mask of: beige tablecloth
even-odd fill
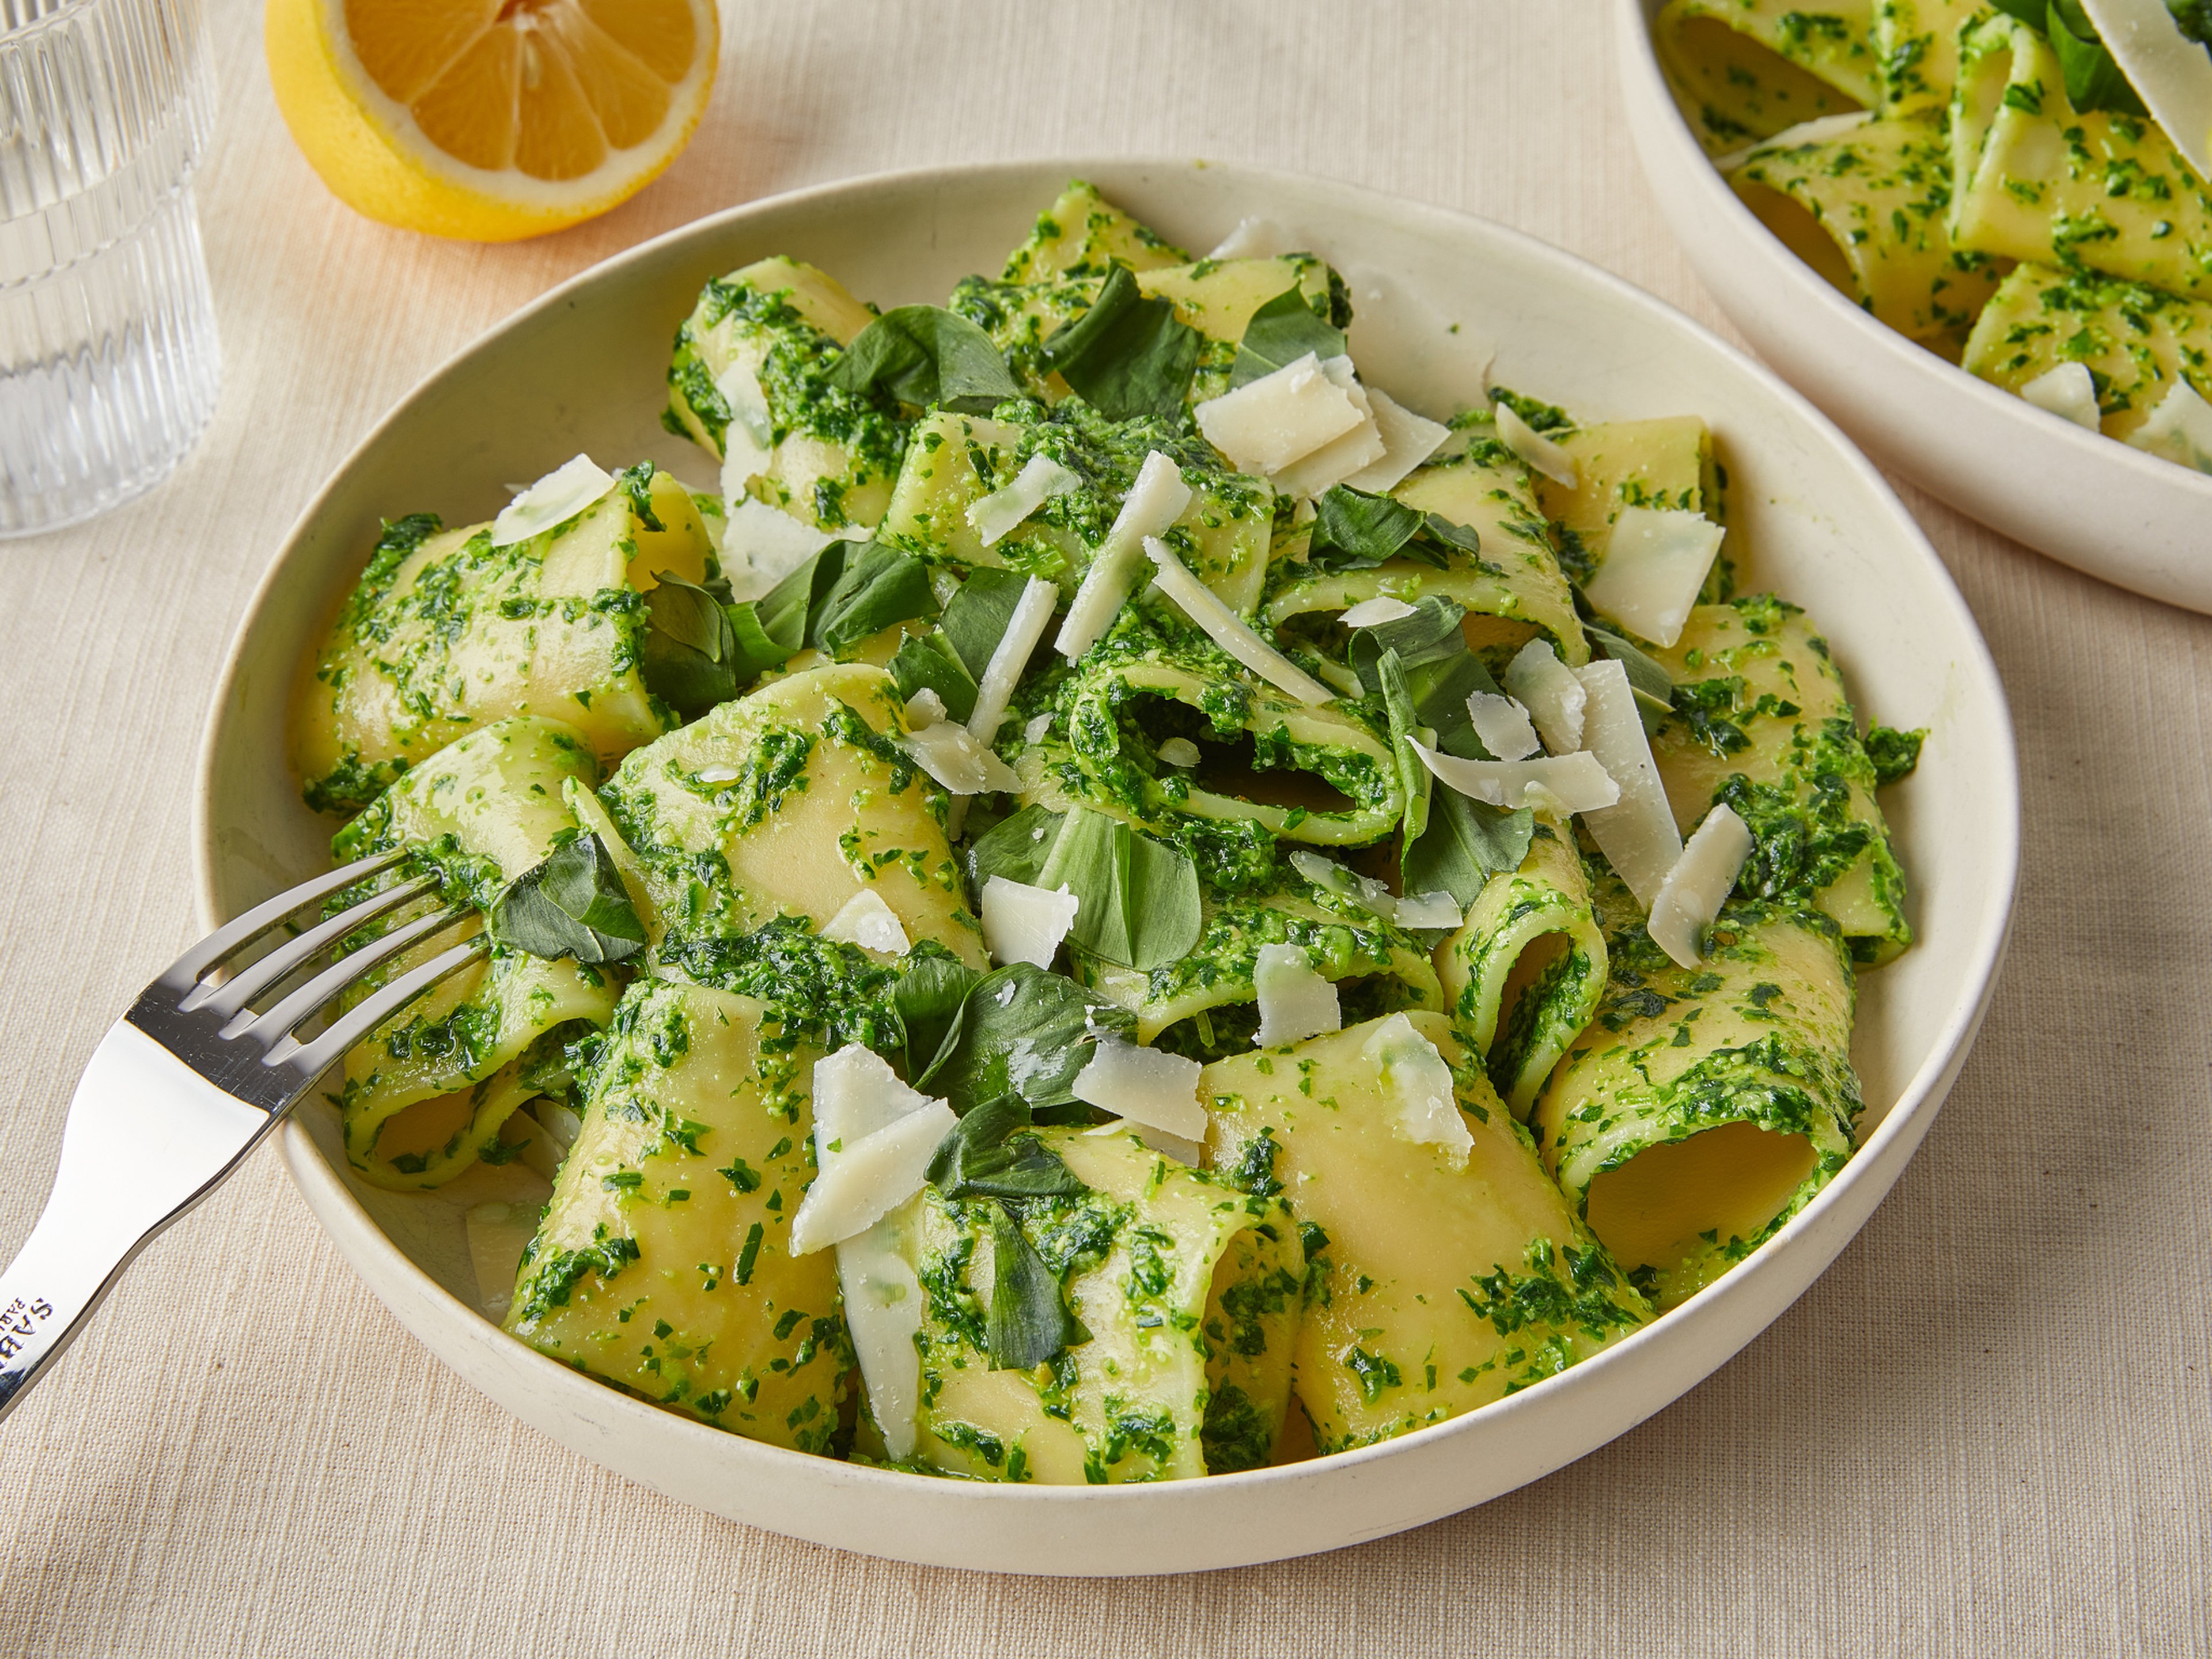
[[[739,1528],[625,1484],[520,1426],[448,1374],[390,1319],[325,1243],[270,1152],[148,1253],[53,1377],[0,1431],[0,1652],[64,1655],[1201,1654],[2206,1653],[2212,1509],[2212,626],[2048,564],[1907,492],[1981,620],[2015,700],[2025,790],[2027,860],[2011,962],[1975,1054],[1921,1154],[1855,1245],[1769,1333],[1674,1407],[1569,1469],[1470,1514],[1337,1555],[1209,1576],[1118,1583],[997,1579],[876,1562]],[[182,473],[152,497],[82,530],[0,548],[6,767],[0,770],[0,1251],[27,1233],[48,1184],[70,1086],[105,1025],[193,933],[185,836],[197,739],[227,640],[263,567],[321,478],[413,381],[514,307],[606,254],[708,210],[789,187],[893,166],[1060,153],[1193,153],[1310,170],[1498,217],[1621,272],[1727,332],[1652,209],[1616,105],[1603,0],[1433,0],[1432,3],[1133,0],[731,0],[721,82],[698,141],[666,179],[615,215],[562,236],[503,249],[437,243],[371,225],[333,202],[294,151],[274,112],[251,0],[216,0],[225,107],[200,198],[228,362],[216,425]]]

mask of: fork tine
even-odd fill
[[[409,855],[404,847],[371,855],[292,888],[258,906],[213,933],[177,959],[162,978],[164,982],[189,988],[213,967],[304,907],[343,888],[387,870]]]
[[[227,1040],[251,1032],[265,1037],[264,1048],[277,1042],[377,964],[401,952],[420,940],[459,921],[473,913],[469,906],[453,906],[398,927],[363,949],[343,957],[295,990],[264,1014],[240,1013],[220,1034]]]
[[[374,994],[307,1043],[301,1043],[289,1034],[270,1048],[264,1060],[269,1066],[289,1064],[310,1082],[398,1009],[489,950],[489,937],[481,932],[416,968]]]
[[[322,922],[317,927],[280,946],[220,987],[203,981],[178,1006],[181,1013],[203,1009],[227,1018],[276,983],[361,926],[437,887],[436,877],[425,875],[389,888]]]

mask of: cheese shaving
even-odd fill
[[[1270,481],[1279,492],[1294,498],[1316,499],[1337,484],[1386,460],[1386,446],[1374,414],[1370,394],[1356,378],[1350,358],[1340,356],[1322,362],[1322,373],[1352,401],[1361,415],[1359,424],[1291,464]]]
[[[2204,472],[2212,473],[2212,405],[2186,382],[2179,379],[2142,426],[2127,436],[2126,442],[2153,455]]]
[[[1297,240],[1298,234],[1267,217],[1247,215],[1206,257],[1209,261],[1238,259],[1269,258],[1310,248],[1310,240]]]
[[[743,602],[763,597],[781,581],[839,538],[751,496],[739,495],[727,511],[721,544],[721,557],[734,602]]]
[[[1723,543],[1725,532],[1700,514],[1631,505],[1621,509],[1613,524],[1602,565],[1583,587],[1590,605],[1643,638],[1668,647],[1676,643]]]
[[[1288,860],[1304,878],[1326,890],[1358,904],[1376,916],[1407,927],[1456,928],[1464,920],[1458,906],[1449,893],[1433,892],[1401,897],[1392,894],[1385,883],[1360,875],[1322,854],[1303,848],[1291,850]]]
[[[1381,1022],[1363,1044],[1362,1055],[1374,1064],[1395,1108],[1392,1125],[1394,1133],[1411,1143],[1437,1146],[1455,1167],[1464,1168],[1473,1146],[1473,1138],[1459,1109],[1449,1068],[1435,1045],[1401,1012]]]
[[[1261,946],[1253,977],[1261,1022],[1255,1042],[1262,1048],[1283,1046],[1343,1028],[1337,987],[1311,967],[1304,949],[1291,944],[1270,944]]]
[[[1047,969],[1073,926],[1079,907],[1079,898],[1065,885],[1054,891],[995,875],[988,879],[980,895],[979,911],[984,941],[992,958],[1002,964],[1023,962]]]
[[[1532,640],[1522,648],[1507,667],[1504,681],[1507,692],[1528,710],[1547,750],[1554,755],[1571,754],[1582,747],[1587,693],[1572,670],[1562,662],[1549,641]]]
[[[2203,46],[2180,33],[2174,9],[2164,0],[2083,0],[2083,9],[2126,80],[2160,128],[2202,179],[2212,184],[2212,61]]]
[[[767,471],[775,459],[773,419],[757,374],[751,364],[741,361],[732,363],[715,381],[715,387],[732,415],[722,438],[721,489],[726,504],[743,500],[751,482]]]
[[[1341,482],[1352,488],[1375,494],[1387,493],[1437,452],[1451,435],[1449,428],[1410,410],[1376,388],[1367,388],[1371,414],[1384,448],[1382,458]]]
[[[1687,842],[1652,902],[1648,925],[1650,936],[1678,965],[1692,969],[1702,959],[1704,935],[1726,901],[1753,848],[1753,838],[1746,823],[1724,803],[1714,806]]]
[[[1316,354],[1309,353],[1291,363],[1194,408],[1194,416],[1203,435],[1242,471],[1270,477],[1372,419],[1364,406],[1326,372]]]
[[[1156,579],[1162,592],[1231,656],[1291,696],[1310,706],[1331,702],[1335,694],[1291,662],[1237,617],[1184,566],[1171,549],[1156,538],[1146,538],[1143,547],[1156,568]]]
[[[908,732],[895,740],[929,776],[956,796],[970,796],[988,792],[1016,792],[1020,787],[1019,776],[995,752],[976,739],[969,729],[948,721],[936,721]]]
[[[1625,668],[1617,661],[1600,659],[1575,671],[1588,695],[1585,728],[1586,747],[1618,786],[1619,801],[1603,810],[1585,811],[1584,823],[1610,864],[1648,914],[1661,884],[1681,853],[1681,841],[1650,750]]]
[[[1195,744],[1187,738],[1171,738],[1162,741],[1158,749],[1158,758],[1165,764],[1181,769],[1194,769],[1200,763],[1202,757]]]
[[[912,946],[899,918],[877,890],[868,887],[854,895],[820,931],[823,938],[855,945],[870,951],[898,957],[906,954]]]
[[[1528,710],[1512,697],[1478,690],[1468,695],[1468,706],[1475,736],[1492,757],[1502,762],[1518,762],[1538,753],[1540,745]]]
[[[1162,534],[1188,510],[1194,496],[1173,459],[1157,449],[1148,453],[1103,543],[1093,556],[1054,642],[1054,648],[1071,660],[1083,654],[1110,626],[1141,566],[1145,538]]]
[[[1202,1140],[1207,1130],[1207,1115],[1197,1096],[1202,1066],[1199,1061],[1106,1036],[1098,1038],[1092,1058],[1071,1085],[1077,1098],[1126,1119],[1156,1127],[1187,1141]]]
[[[490,545],[498,548],[521,543],[556,527],[595,505],[615,488],[615,478],[580,453],[527,488],[495,517],[491,529]]]
[[[978,683],[977,697],[967,728],[987,748],[994,743],[1018,680],[1039,641],[1051,621],[1059,592],[1054,583],[1034,576],[1029,579],[1023,593]]]
[[[915,1271],[897,1246],[899,1231],[895,1219],[888,1215],[866,1231],[837,1245],[837,1264],[844,1316],[867,1394],[869,1409],[881,1431],[887,1455],[896,1462],[912,1456],[918,1441],[917,1412],[921,1394],[920,1353],[915,1343],[922,1330],[923,1297]]]
[[[1051,498],[1080,489],[1084,482],[1077,473],[1042,453],[1032,457],[1009,484],[972,502],[966,509],[966,520],[987,549],[1004,538]]]
[[[2087,365],[2070,362],[2058,365],[2019,386],[2018,395],[2033,404],[2093,432],[2101,431],[2101,418],[2095,393],[2094,379]]]
[[[1529,426],[1510,404],[1500,401],[1493,406],[1499,437],[1510,452],[1532,469],[1565,488],[1572,489],[1577,485],[1577,469],[1573,457],[1567,451]]]
[[[1428,769],[1442,782],[1473,799],[1511,810],[1527,806],[1559,816],[1577,812],[1590,813],[1613,806],[1621,793],[1605,766],[1589,751],[1516,761],[1477,761],[1446,755],[1417,741],[1413,746]]]
[[[958,1122],[949,1105],[907,1088],[880,1058],[859,1044],[851,1044],[815,1064],[811,1088],[817,1173],[792,1222],[789,1249],[793,1256],[806,1255],[863,1233],[920,1189],[935,1148]]]
[[[1339,620],[1342,626],[1352,629],[1364,629],[1398,620],[1415,614],[1416,607],[1394,597],[1382,595],[1355,604],[1340,614]]]

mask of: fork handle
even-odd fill
[[[3,1418],[76,1336],[125,1267],[147,1243],[214,1188],[276,1120],[199,1079],[152,1039],[126,1022],[112,1027],[94,1054],[71,1102],[52,1191],[33,1232],[0,1279],[0,1418]]]

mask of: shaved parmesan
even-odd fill
[[[1610,864],[1648,914],[1662,882],[1681,853],[1680,837],[1649,746],[1625,668],[1617,661],[1600,659],[1575,671],[1588,695],[1585,738],[1588,748],[1620,788],[1617,805],[1585,813],[1584,823]]]
[[[2125,440],[2130,445],[2170,461],[2212,474],[2212,406],[2185,381],[2178,380],[2142,425]]]
[[[821,930],[822,938],[854,944],[869,951],[892,955],[904,955],[912,946],[897,915],[876,890],[868,887],[855,894]]]
[[[1172,738],[1161,742],[1158,750],[1158,757],[1164,763],[1181,769],[1195,769],[1200,763],[1202,757],[1195,744],[1186,738]]]
[[[697,781],[708,784],[720,784],[736,781],[744,775],[738,769],[725,766],[709,766],[700,769],[695,775]]]
[[[1432,1042],[1418,1031],[1402,1012],[1382,1022],[1363,1043],[1362,1055],[1374,1064],[1395,1108],[1392,1126],[1394,1133],[1405,1140],[1440,1147],[1455,1167],[1465,1167],[1474,1141],[1458,1108],[1450,1070]]]
[[[1053,722],[1053,714],[1048,711],[1032,717],[1023,727],[1025,744],[1034,745],[1042,741],[1050,731]]]
[[[1415,750],[1431,773],[1448,786],[1473,799],[1510,809],[1528,806],[1559,816],[1577,812],[1589,813],[1613,806],[1621,793],[1605,766],[1589,751],[1515,761],[1477,761],[1446,755],[1417,741]]]
[[[1273,220],[1257,215],[1242,217],[1233,230],[1206,255],[1208,260],[1269,258],[1291,252],[1310,250],[1310,240],[1297,240],[1299,234]]]
[[[1290,364],[1217,398],[1197,404],[1193,412],[1202,434],[1241,471],[1255,475],[1273,475],[1372,419],[1366,408],[1326,372],[1316,354],[1309,353]]]
[[[2212,60],[2204,47],[2179,32],[2173,9],[2164,0],[2084,0],[2083,9],[2132,89],[2140,96],[2153,118],[2202,179],[2212,183]]]
[[[1729,896],[1753,845],[1751,832],[1738,815],[1725,803],[1715,805],[1689,839],[1652,902],[1649,921],[1650,937],[1679,965],[1691,969],[1702,958],[1702,939]]]
[[[949,713],[940,695],[933,688],[923,687],[904,704],[904,717],[909,732],[917,732],[949,720]]]
[[[569,520],[596,504],[615,488],[615,478],[580,453],[527,488],[498,514],[493,524],[489,544],[496,549],[526,541]]]
[[[1143,544],[1156,569],[1156,579],[1162,592],[1231,656],[1297,700],[1312,706],[1331,702],[1336,695],[1279,653],[1184,567],[1171,549],[1156,538],[1147,538]]]
[[[1354,315],[1347,332],[1348,351],[1373,383],[1389,386],[1405,405],[1437,421],[1448,419],[1484,394],[1495,343],[1464,322],[1442,312],[1420,293],[1372,267],[1352,267],[1341,272],[1354,303]]]
[[[1322,373],[1352,399],[1362,416],[1358,425],[1289,465],[1270,481],[1280,493],[1297,498],[1315,499],[1338,483],[1385,460],[1387,448],[1374,415],[1370,394],[1357,379],[1350,358],[1340,356],[1322,362]]]
[[[720,555],[734,601],[742,602],[763,597],[787,575],[822,551],[838,537],[749,495],[739,495],[727,509]]]
[[[896,740],[927,774],[956,796],[969,796],[988,792],[1016,792],[1019,787],[1019,777],[995,752],[977,740],[969,729],[948,721],[939,721],[910,732]]]
[[[1397,902],[1396,921],[1402,927],[1413,929],[1457,929],[1465,919],[1457,902],[1449,892],[1433,890],[1423,894],[1401,896]]]
[[[1339,617],[1340,623],[1346,628],[1363,629],[1395,621],[1415,614],[1415,606],[1393,597],[1384,595],[1364,600],[1348,608]]]
[[[816,1063],[812,1076],[812,1102],[817,1173],[791,1224],[790,1249],[793,1255],[805,1255],[863,1232],[921,1188],[933,1153],[958,1121],[946,1103],[921,1096],[902,1083],[883,1060],[860,1044],[851,1044]]]
[[[1366,389],[1372,416],[1384,447],[1382,458],[1341,482],[1353,488],[1377,495],[1388,492],[1432,455],[1450,437],[1450,428],[1411,411],[1377,389]]]
[[[1105,1036],[1097,1038],[1093,1057],[1071,1085],[1077,1098],[1119,1116],[1164,1130],[1186,1140],[1201,1140],[1206,1133],[1208,1116],[1197,1097],[1202,1066],[1197,1060]]]
[[[1581,749],[1587,693],[1571,669],[1565,665],[1548,641],[1533,640],[1524,646],[1509,665],[1504,678],[1507,692],[1528,709],[1547,747],[1554,755],[1569,754]]]
[[[1270,944],[1261,946],[1253,978],[1261,1021],[1255,1042],[1264,1048],[1293,1043],[1320,1034],[1342,1030],[1340,1006],[1336,987],[1311,966],[1304,949],[1291,944]]]
[[[1577,486],[1577,474],[1575,460],[1568,452],[1530,427],[1510,405],[1501,401],[1493,405],[1499,437],[1510,452],[1533,470],[1564,487],[1571,489]]]
[[[1077,473],[1042,453],[1032,457],[1011,483],[970,504],[966,510],[967,523],[977,532],[985,548],[994,545],[1033,514],[1048,499],[1081,488],[1084,481]]]
[[[1050,623],[1059,592],[1054,583],[1033,576],[1029,579],[1023,593],[978,683],[977,698],[966,729],[986,748],[994,742],[1018,681],[1039,640]],[[994,789],[1012,787],[994,783]]]
[[[1392,895],[1385,883],[1362,876],[1334,860],[1305,848],[1291,851],[1288,860],[1300,874],[1317,886],[1362,906],[1380,918],[1407,927],[1457,927],[1464,918],[1449,894],[1435,892],[1402,897]]]
[[[715,388],[732,416],[722,436],[721,488],[726,502],[734,503],[744,497],[750,483],[767,471],[774,461],[774,421],[753,366],[743,360],[732,363],[715,381]]]
[[[1538,753],[1540,745],[1528,710],[1512,697],[1478,690],[1468,695],[1468,705],[1475,735],[1489,755],[1502,762],[1518,762]]]
[[[1725,175],[1747,161],[1754,152],[1777,150],[1812,144],[1825,143],[1844,137],[1874,118],[1873,111],[1861,110],[1811,119],[1715,157],[1712,166]]]
[[[1047,969],[1075,921],[1080,901],[1066,885],[1051,890],[994,875],[987,881],[980,896],[979,910],[984,941],[992,958],[1002,964],[1021,962]]]
[[[1141,566],[1144,539],[1163,533],[1188,509],[1193,496],[1175,461],[1157,449],[1148,453],[1103,543],[1094,555],[1055,641],[1055,649],[1071,660],[1083,654],[1110,625]]]
[[[1676,642],[1724,538],[1724,531],[1700,514],[1632,506],[1622,508],[1613,524],[1602,566],[1583,587],[1591,606],[1644,638],[1669,647]]]
[[[2101,418],[2095,393],[2094,379],[2086,364],[2069,362],[2038,375],[2018,388],[2018,395],[2036,406],[2094,432],[2101,430]]]
[[[918,1440],[916,1413],[920,1399],[920,1353],[915,1343],[922,1329],[923,1301],[916,1273],[899,1248],[896,1224],[887,1216],[863,1233],[837,1244],[837,1267],[845,1319],[866,1389],[870,1411],[880,1429],[888,1456],[896,1461],[911,1457]]]

